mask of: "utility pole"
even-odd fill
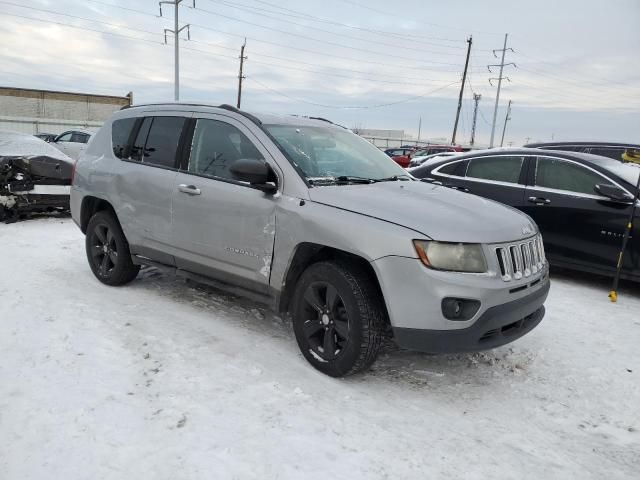
[[[462,103],[465,83],[466,83],[466,78],[471,49],[472,43],[472,35],[467,40],[468,46],[466,58],[461,87],[459,95],[459,99],[457,109],[454,126],[451,143],[452,145],[455,144],[457,130],[460,113],[462,107]]]
[[[474,102],[474,109],[472,127],[471,134],[470,145],[473,146],[475,141],[475,136],[476,124],[478,109],[478,105],[481,98],[481,94],[475,94],[474,92],[473,96]]]
[[[507,122],[511,119],[510,115],[512,102],[513,101],[509,100],[508,105],[507,111],[505,117],[502,134],[500,145],[500,147],[502,147],[504,142],[504,138],[506,129]]]
[[[189,23],[179,28],[179,6],[183,0],[163,0],[159,2],[160,16],[163,16],[162,11],[162,4],[174,5],[174,29],[164,29],[165,41],[165,45],[167,42],[167,33],[172,33],[174,37],[174,99],[177,103],[179,100],[179,35],[185,28],[187,31],[187,37],[190,41],[190,27]],[[195,8],[195,0],[193,0],[193,8]]]
[[[246,37],[242,46],[241,47],[239,59],[240,59],[240,63],[238,79],[239,79],[238,85],[237,108],[240,109],[241,103],[242,86],[242,82],[245,77],[243,74],[243,63],[248,57],[244,56],[244,52],[246,45]]]
[[[420,141],[421,131],[421,117],[419,118],[418,135],[417,139],[418,143]]]
[[[517,66],[512,62],[505,64],[505,54],[507,50],[511,50],[513,53],[513,48],[507,48],[507,44],[508,34],[505,34],[504,44],[503,49],[499,49],[493,50],[493,55],[497,58],[496,52],[501,51],[501,64],[488,65],[487,68],[491,74],[491,67],[500,67],[499,77],[497,78],[498,82],[495,104],[492,125],[491,135],[489,148],[493,148],[494,142],[495,131],[501,86],[501,83],[503,79],[511,80],[507,77],[503,77],[503,70],[504,66],[508,65],[512,65]],[[491,81],[496,79],[489,79],[490,84],[493,85]]]

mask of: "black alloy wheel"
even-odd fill
[[[106,223],[102,222],[95,226],[90,236],[91,255],[91,259],[99,276],[103,278],[108,278],[117,264],[118,260],[118,251],[114,236],[112,231]]]
[[[312,282],[307,288],[303,296],[305,314],[308,318],[303,325],[304,333],[312,351],[323,360],[328,361],[333,360],[341,354],[349,340],[349,317],[343,301],[335,287],[326,282]]]
[[[87,225],[85,243],[87,259],[94,275],[103,283],[113,286],[121,285],[131,282],[137,275],[141,266],[133,264],[128,242],[117,219],[112,212],[102,210],[92,216]]]
[[[302,355],[315,369],[333,377],[342,377],[366,370],[374,361],[381,346],[383,335],[388,319],[384,302],[375,275],[361,262],[341,258],[321,261],[308,266],[296,281],[291,304],[291,311],[294,333]]]

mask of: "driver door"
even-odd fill
[[[174,184],[173,207],[172,244],[175,250],[176,264],[179,268],[211,277],[261,293],[266,293],[268,289],[276,226],[276,208],[279,196],[265,193],[247,184],[234,179],[228,168],[236,161],[242,158],[266,159],[277,173],[277,167],[264,148],[244,125],[225,116],[217,115],[202,115],[196,122],[187,162],[182,165]]]

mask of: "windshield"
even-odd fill
[[[352,178],[380,180],[398,177],[410,179],[405,170],[395,163],[391,158],[367,141],[350,131],[332,127],[284,125],[265,125],[265,127],[291,159],[300,169],[308,180],[319,179],[331,180],[341,178]]]

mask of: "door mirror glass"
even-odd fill
[[[613,200],[623,202],[631,202],[633,199],[633,197],[625,191],[618,187],[613,185],[605,184],[597,184],[594,189],[597,193],[606,197]]]
[[[257,188],[266,192],[276,192],[275,178],[275,174],[269,165],[263,159],[238,159],[231,165],[229,169],[234,178],[239,181],[246,182]]]

